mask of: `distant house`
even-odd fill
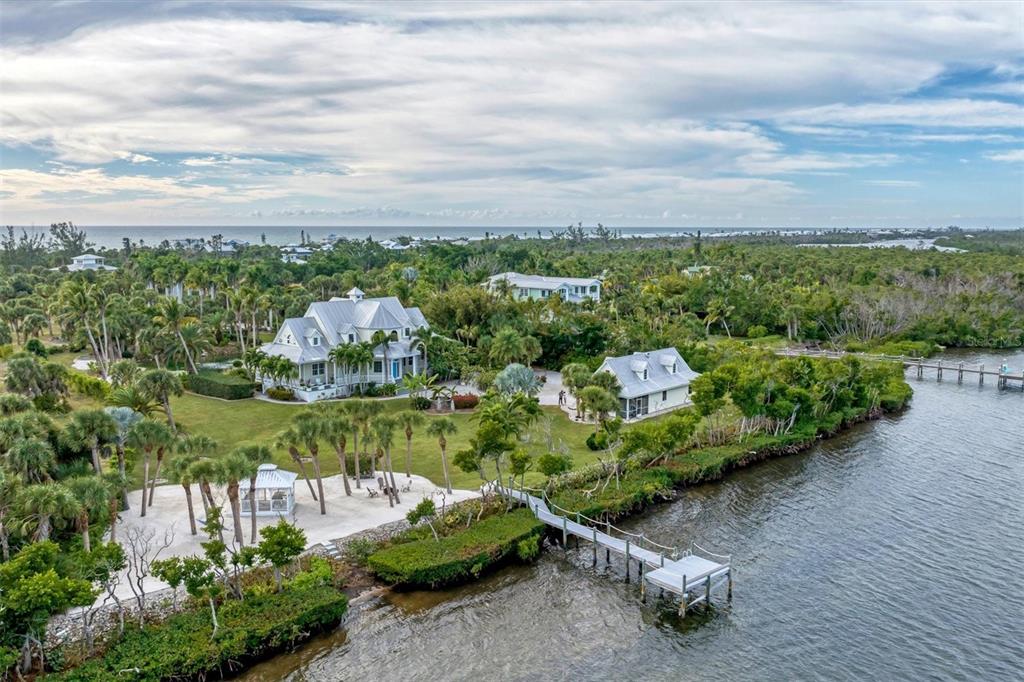
[[[491,276],[483,285],[492,291],[497,291],[506,286],[510,288],[517,299],[547,299],[553,294],[559,294],[563,301],[578,303],[588,299],[599,302],[601,291],[601,280],[596,278],[553,277],[506,272]]]
[[[299,399],[309,401],[349,395],[355,385],[363,383],[396,383],[408,374],[426,373],[427,364],[424,346],[417,338],[417,330],[430,327],[418,307],[405,308],[396,297],[366,298],[361,290],[354,288],[347,293],[347,298],[334,297],[328,301],[311,303],[301,318],[285,319],[273,341],[260,349],[269,356],[284,356],[297,365],[298,375],[280,382],[285,386],[291,388]],[[329,358],[330,351],[338,345],[370,342],[378,330],[390,335],[391,342],[373,347],[373,361],[366,367],[337,368]],[[273,383],[272,377],[262,377],[265,389]]]
[[[702,277],[714,271],[715,266],[701,265],[703,266],[693,265],[688,267],[687,267],[683,274],[688,277]]]
[[[281,258],[282,262],[297,264],[305,264],[308,257],[313,254],[313,250],[301,245],[289,244],[280,249],[282,255]]]
[[[117,271],[116,267],[106,265],[104,257],[90,253],[86,253],[72,258],[70,264],[66,266],[68,271],[84,271],[88,270],[97,271]],[[59,270],[62,268],[52,268],[52,270]]]
[[[690,384],[699,374],[691,369],[675,348],[665,348],[657,350],[618,357],[607,357],[597,371],[610,372],[616,377],[621,388],[619,395],[619,416],[628,422],[636,421],[647,416],[664,413],[690,404]]]

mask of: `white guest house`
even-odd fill
[[[690,404],[690,384],[699,374],[691,370],[675,348],[665,348],[657,350],[618,357],[607,357],[597,371],[611,372],[616,377],[621,388],[619,395],[619,416],[629,423],[646,417],[667,412]]]
[[[601,292],[601,280],[596,278],[551,277],[535,275],[528,275],[512,272],[505,272],[490,277],[484,285],[491,291],[497,291],[506,286],[511,289],[513,297],[517,299],[547,299],[553,294],[558,293],[563,301],[578,303],[587,299],[599,301]]]
[[[427,365],[424,346],[417,338],[417,330],[430,327],[418,307],[405,308],[396,297],[366,298],[361,290],[353,288],[346,297],[311,303],[303,317],[285,319],[273,341],[260,349],[269,356],[283,356],[297,365],[297,375],[277,382],[267,375],[261,379],[265,388],[277,383],[292,389],[300,400],[309,401],[349,395],[355,385],[367,383],[396,383],[408,374],[426,373]],[[372,349],[372,361],[362,366],[336,367],[328,355],[338,345],[372,343],[376,331],[388,334],[391,340],[388,344],[378,343]]]
[[[91,253],[86,253],[71,258],[71,263],[65,266],[69,272],[85,271],[117,271],[116,267],[110,266],[105,264],[105,258]],[[62,269],[60,268],[50,268],[55,271]]]

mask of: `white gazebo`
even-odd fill
[[[294,484],[297,477],[295,473],[278,469],[276,464],[269,463],[259,464],[255,488],[256,502],[256,516],[271,516],[291,513],[295,504]],[[249,489],[243,486],[242,491],[241,510],[243,515],[250,515]]]

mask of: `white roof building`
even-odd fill
[[[430,327],[421,311],[415,307],[405,308],[396,297],[368,298],[359,288],[352,288],[346,297],[311,303],[302,317],[285,319],[273,341],[261,348],[269,356],[284,356],[298,366],[298,376],[284,379],[280,384],[293,389],[300,399],[311,400],[348,395],[356,385],[395,383],[406,375],[424,373],[427,367],[424,347],[417,337],[417,330]],[[338,346],[373,342],[378,331],[388,335],[390,341],[373,346],[373,361],[362,367],[341,367],[329,359],[330,350]],[[276,378],[263,377],[266,386]]]
[[[522,274],[514,272],[506,272],[490,276],[483,286],[494,292],[506,285],[512,289],[514,297],[521,299],[546,299],[556,292],[565,301],[577,303],[587,299],[600,301],[602,281],[597,278],[554,277]]]
[[[610,372],[616,377],[621,388],[618,395],[620,402],[619,414],[625,421],[635,421],[651,415],[667,412],[689,404],[689,385],[699,374],[691,369],[675,348],[663,349],[617,357],[607,357],[597,371]]]
[[[297,477],[295,473],[279,469],[275,464],[269,463],[259,464],[255,486],[256,516],[272,516],[291,513],[295,503],[294,484]],[[248,487],[241,487],[241,511],[243,515],[249,515],[251,510]]]
[[[66,266],[67,270],[72,272],[89,270],[98,271],[117,271],[116,267],[106,265],[104,257],[90,253],[86,253],[73,257],[70,264]],[[51,268],[51,270],[59,270],[62,268]]]

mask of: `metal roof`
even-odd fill
[[[597,371],[607,371],[616,376],[621,387],[619,396],[623,398],[631,398],[682,387],[691,383],[699,374],[691,369],[675,348],[667,348],[646,352],[640,352],[618,357],[606,357]],[[676,364],[676,373],[671,372],[673,360]],[[647,380],[642,379],[644,370],[647,370]]]
[[[268,463],[259,464],[256,480],[256,489],[273,489],[292,488],[297,477],[296,473],[279,469],[276,464]]]

